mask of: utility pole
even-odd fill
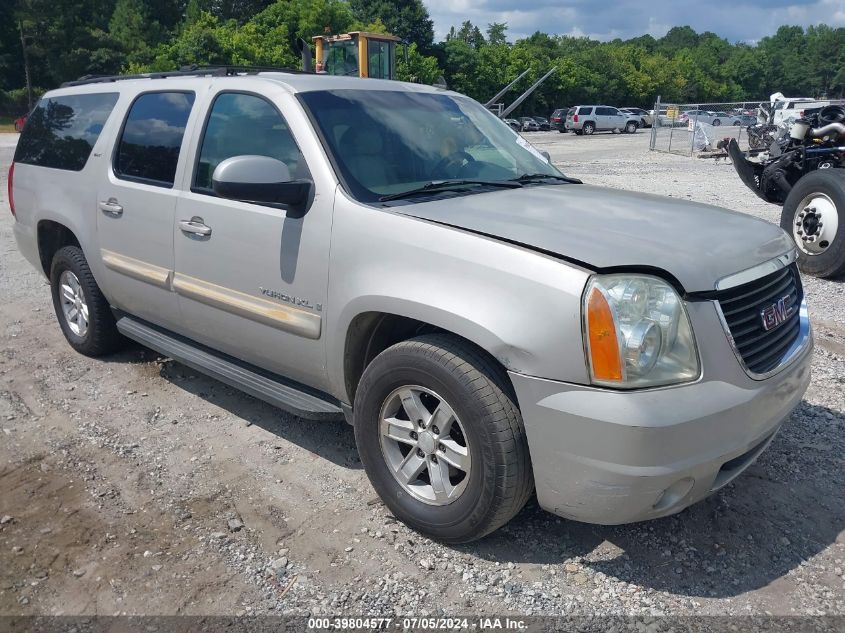
[[[23,30],[22,20],[19,18],[19,28],[24,64],[28,101],[28,108],[27,112],[31,112],[33,107],[32,98],[32,88],[29,64],[29,59],[26,40]]]

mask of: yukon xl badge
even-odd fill
[[[775,303],[768,306],[761,310],[760,315],[764,331],[770,331],[780,326],[786,321],[795,313],[796,307],[794,304],[794,299],[788,295],[781,298]]]
[[[262,295],[288,303],[296,306],[322,311],[323,307],[321,303],[313,303],[308,300],[293,296],[274,290],[265,288],[260,286],[259,291]]]

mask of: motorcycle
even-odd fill
[[[758,123],[747,128],[749,147],[753,149],[760,149],[769,147],[774,140],[779,127],[773,123],[774,113],[773,103],[761,103],[758,109]]]
[[[794,239],[798,248],[798,263],[802,272],[825,278],[845,276],[845,168],[845,107],[838,104],[805,111],[803,117],[792,122],[790,126],[774,126],[768,146],[754,147],[743,153],[735,138],[725,139],[719,145],[726,148],[735,169],[743,183],[764,201],[783,206],[780,224]],[[768,141],[762,133],[760,143]]]

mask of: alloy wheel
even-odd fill
[[[463,426],[453,409],[443,398],[428,388],[414,385],[401,387],[393,391],[385,400],[380,410],[379,431],[382,454],[389,469],[400,486],[416,499],[427,504],[440,506],[452,503],[463,493],[468,484],[472,465],[471,451]]]
[[[80,337],[84,337],[88,331],[89,321],[89,311],[84,292],[76,275],[71,270],[64,270],[60,276],[60,293],[62,312],[68,326],[72,333]]]

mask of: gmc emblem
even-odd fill
[[[780,326],[792,316],[795,312],[794,299],[788,295],[781,298],[775,303],[766,307],[760,311],[760,315],[764,331],[770,331]]]

